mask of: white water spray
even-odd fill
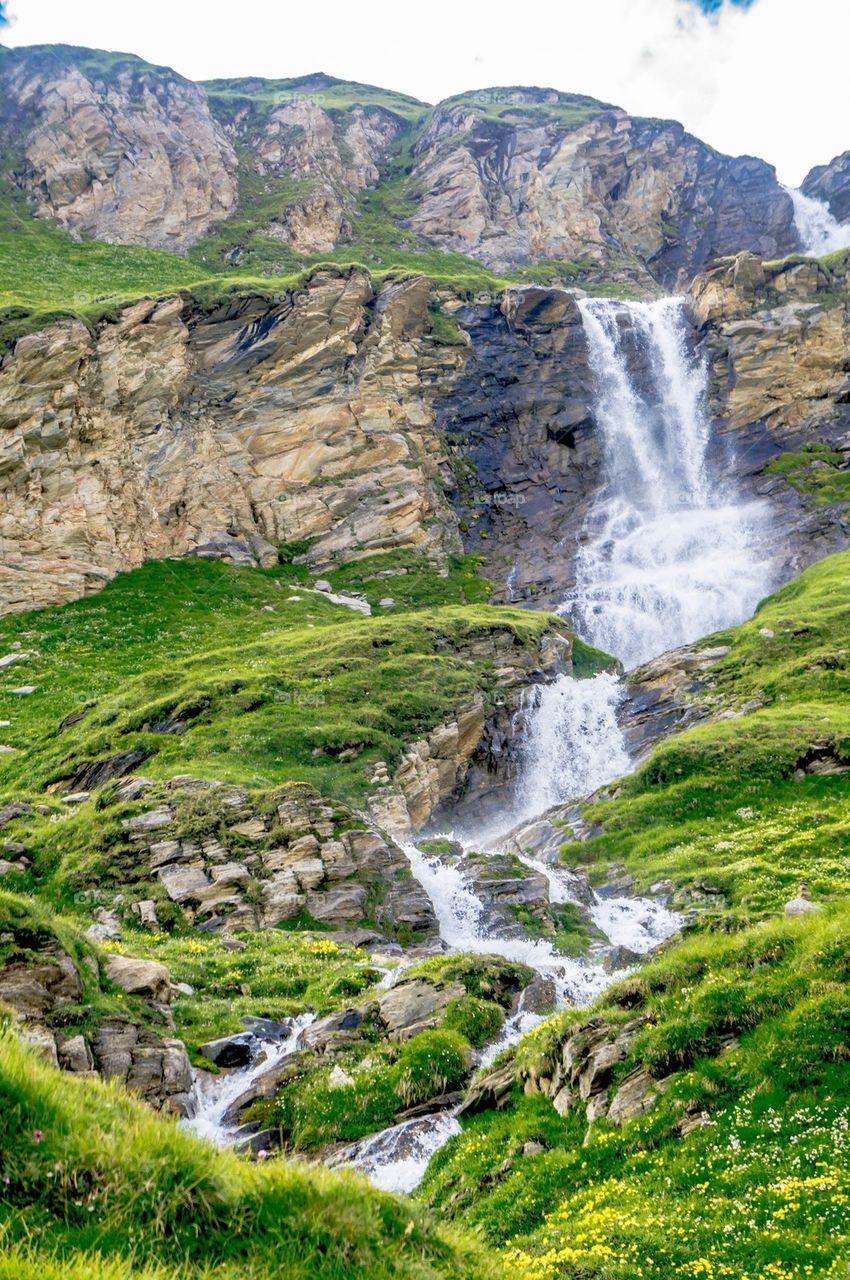
[[[840,224],[832,215],[826,203],[805,195],[801,190],[790,188],[784,188],[791,199],[794,207],[794,221],[802,246],[803,253],[813,256],[822,256],[850,246],[850,224]]]
[[[596,414],[604,455],[606,481],[585,526],[587,541],[578,549],[576,585],[559,611],[571,616],[580,634],[631,668],[662,652],[744,620],[771,586],[769,510],[764,502],[742,503],[710,474],[706,456],[712,430],[707,410],[707,370],[687,348],[683,299],[667,298],[651,303],[628,303],[586,298],[579,303],[596,381]]]
[[[609,673],[601,673],[590,679],[580,680],[565,676],[549,685],[535,687],[535,701],[522,754],[514,819],[516,823],[539,814],[556,805],[588,795],[606,783],[629,771],[630,762],[617,719],[617,711],[623,692],[618,677]]]
[[[265,1040],[260,1043],[250,1066],[244,1069],[221,1073],[217,1076],[196,1074],[193,1092],[194,1115],[180,1123],[182,1128],[219,1146],[228,1146],[234,1139],[233,1127],[227,1123],[227,1113],[236,1101],[247,1091],[257,1078],[268,1072],[297,1050],[303,1030],[315,1020],[314,1014],[303,1014],[293,1020],[287,1036],[281,1040]]]

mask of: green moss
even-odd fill
[[[817,508],[837,502],[850,502],[850,472],[847,468],[846,455],[831,450],[822,443],[810,442],[799,452],[785,453],[769,461],[765,469],[765,473],[782,475],[792,486],[807,497],[811,506]]]
[[[442,1023],[443,1029],[455,1031],[474,1047],[480,1047],[496,1036],[504,1021],[504,1013],[500,1006],[489,1000],[484,1000],[471,996],[464,996],[451,1001],[446,1008]]]

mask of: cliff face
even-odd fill
[[[484,555],[498,598],[554,607],[569,589],[585,516],[602,478],[586,343],[574,297],[568,291],[526,287],[474,304],[435,294],[424,276],[375,288],[364,271],[317,271],[305,288],[270,297],[236,295],[207,311],[189,297],[136,303],[93,335],[79,321],[62,321],[19,341],[0,369],[0,513],[2,609],[23,609],[77,597],[147,558],[196,553],[243,563],[276,563],[276,544],[307,541],[306,560],[315,570],[391,548],[418,548],[437,561],[460,547]],[[850,540],[843,487],[850,450],[849,325],[845,277],[812,262],[767,266],[750,254],[693,282],[694,341],[703,341],[711,360],[713,411],[721,426],[715,467],[773,503],[787,576]]]
[[[245,297],[205,314],[181,299],[137,303],[93,337],[81,323],[67,320],[20,340],[0,371],[0,452],[4,481],[2,499],[2,608],[29,608],[75,597],[145,559],[195,551],[245,561],[277,562],[273,543],[313,538],[309,556],[317,565],[404,545],[438,553],[459,545],[456,520],[442,493],[451,479],[433,421],[434,384],[448,382],[462,362],[462,348],[440,345],[430,335],[429,284],[421,278],[386,287],[376,296],[365,272],[317,274],[306,291],[274,299]]]
[[[850,150],[835,157],[829,164],[814,167],[807,175],[801,188],[806,195],[825,202],[836,220],[841,223],[850,221]]]
[[[423,194],[410,225],[428,239],[447,248],[462,250],[498,269],[542,259],[589,259],[598,263],[630,258],[644,263],[653,277],[670,284],[682,273],[690,276],[716,256],[749,247],[773,258],[798,247],[790,198],[778,185],[773,167],[750,157],[731,159],[717,154],[673,122],[635,120],[618,108],[545,90],[493,91],[439,105],[414,151],[418,162],[413,173]]]
[[[771,264],[744,254],[696,279],[691,290],[693,312],[706,343],[712,374],[712,409],[731,447],[738,481],[773,502],[777,519],[777,549],[783,557],[782,576],[786,579],[829,552],[846,547],[850,538],[850,317],[847,258],[829,269],[814,261]]]
[[[135,58],[92,54],[57,46],[4,54],[0,69],[3,93],[0,124],[5,141],[23,148],[23,166],[16,176],[18,184],[34,194],[39,216],[57,219],[73,236],[183,250],[236,209],[238,192],[236,153],[209,112],[205,91],[167,69],[151,67]]]

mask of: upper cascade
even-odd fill
[[[577,557],[576,585],[559,610],[570,616],[582,635],[632,668],[660,653],[744,620],[772,585],[769,510],[764,502],[746,501],[717,479],[707,398],[707,369],[688,346],[684,299],[665,298],[653,303],[630,303],[588,298],[579,303],[596,380],[595,412],[604,452],[605,482],[592,507]]]
[[[850,247],[850,223],[842,224],[831,213],[829,205],[824,201],[805,194],[799,189],[786,188],[794,206],[794,218],[803,251],[812,256],[820,256]]]

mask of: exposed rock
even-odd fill
[[[590,99],[543,89],[488,91],[440,103],[413,152],[418,160],[414,173],[424,192],[410,223],[415,230],[437,244],[478,257],[497,270],[539,259],[606,261],[612,248],[632,256],[665,283],[673,283],[680,272],[689,276],[713,258],[747,248],[775,258],[798,247],[790,198],[777,182],[775,171],[758,159],[723,157],[686,133],[676,122],[631,119],[625,112]],[[569,123],[558,117],[557,104],[568,104],[574,117]],[[503,105],[497,121],[493,113],[493,94]]]
[[[429,1027],[436,1025],[442,1012],[449,1003],[465,994],[465,990],[461,983],[452,983],[440,988],[423,979],[413,979],[401,983],[380,995],[375,1002],[378,1016],[390,1040],[403,1041]]]
[[[643,1068],[639,1068],[625,1077],[619,1085],[607,1109],[607,1119],[611,1124],[622,1125],[629,1120],[650,1110],[666,1085],[665,1081],[655,1079]]]
[[[693,281],[691,295],[695,316],[702,326],[711,363],[712,410],[721,424],[720,446],[732,445],[738,487],[771,503],[776,531],[777,579],[788,580],[819,558],[850,545],[850,525],[845,504],[819,505],[812,499],[812,478],[821,464],[840,472],[848,467],[842,449],[850,427],[850,405],[846,398],[846,353],[850,344],[850,321],[846,307],[832,304],[836,292],[846,289],[850,275],[846,261],[828,266],[815,260],[762,263],[738,256],[731,265],[721,265]],[[799,468],[795,475],[770,466],[783,453],[797,456]],[[804,448],[824,446],[830,463],[815,455],[808,464]]]
[[[105,969],[108,978],[126,992],[162,1004],[170,1002],[171,996],[171,983],[168,969],[160,963],[117,954],[109,954],[106,959]]]
[[[244,112],[228,126],[228,132],[252,153],[252,169],[268,183],[277,179],[295,187],[297,194],[282,202],[281,212],[264,228],[265,232],[291,245],[296,251],[308,254],[329,252],[351,234],[358,192],[379,181],[379,166],[388,158],[390,146],[402,130],[403,124],[396,114],[377,106],[354,105],[341,119],[338,109],[331,116],[312,95],[321,93],[322,77],[313,77],[303,90],[303,98],[296,94],[275,107],[259,121],[249,112]]]
[[[475,1114],[480,1111],[506,1106],[513,1091],[516,1073],[514,1064],[510,1062],[475,1080],[470,1087],[458,1112],[459,1117]]]
[[[257,1041],[252,1031],[242,1033],[207,1042],[200,1046],[200,1053],[220,1068],[239,1068],[248,1066],[252,1061]]]
[[[36,962],[13,961],[0,968],[0,1000],[25,1018],[37,1017],[64,1005],[81,1001],[83,996],[83,988],[78,971],[71,957],[56,948],[45,948]]]
[[[209,801],[220,822],[217,838],[199,840],[174,837],[183,820],[181,792],[171,784],[169,809],[157,808],[123,820],[133,846],[132,863],[128,860],[126,873],[133,882],[155,879],[195,927],[229,931],[273,927],[302,913],[351,933],[368,922],[372,931],[366,936],[380,942],[400,932],[405,936],[436,937],[439,930],[430,899],[414,877],[403,851],[374,827],[357,820],[344,806],[327,804],[311,787],[292,783],[263,798],[264,813],[253,813],[244,793],[221,787],[209,787]],[[273,825],[267,816],[270,803],[277,804]],[[251,841],[252,852],[246,853],[245,840]],[[196,792],[195,779],[187,794]]]
[[[94,1061],[90,1050],[85,1038],[82,1033],[65,1039],[60,1039],[58,1045],[58,1063],[64,1070],[79,1074],[87,1073],[94,1070]]]
[[[806,176],[801,187],[804,194],[826,203],[833,217],[840,223],[850,223],[850,149],[833,158],[828,164],[814,167]]]
[[[92,1038],[92,1048],[96,1067],[104,1077],[118,1080],[153,1106],[182,1115],[189,1115],[192,1079],[190,1062],[184,1045],[181,1040],[163,1038],[154,1032],[143,1029],[132,1023],[114,1019],[103,1023]]]
[[[235,151],[209,113],[205,90],[164,68],[154,68],[131,56],[114,65],[66,47],[60,60],[47,46],[10,51],[3,62],[3,106],[0,128],[16,142],[25,137],[26,169],[20,180],[35,193],[40,216],[56,219],[73,233],[112,242],[186,249],[215,223],[234,211],[238,194]]]
[[[309,538],[307,561],[317,566],[398,547],[415,547],[436,556],[459,549],[456,520],[443,495],[449,476],[443,444],[433,426],[433,400],[462,364],[461,348],[435,344],[430,338],[430,284],[422,277],[386,284],[376,299],[367,274],[353,269],[316,273],[302,290],[230,300],[208,314],[178,300],[138,302],[93,336],[79,321],[64,320],[20,340],[0,371],[0,465],[4,473],[0,514],[5,539],[0,581],[0,610],[24,609],[70,599],[98,588],[114,574],[152,559],[199,551],[243,563],[266,563],[277,543]]]
[[[614,973],[630,967],[639,962],[641,958],[640,954],[623,945],[616,945],[605,953],[602,961],[603,969],[608,973]]]

